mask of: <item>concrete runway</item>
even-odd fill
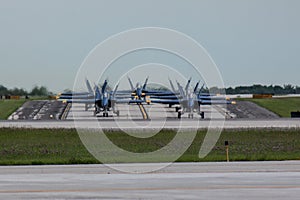
[[[15,121],[11,120],[5,121],[0,121],[0,127],[38,128],[70,128],[81,127],[79,128],[114,129],[130,130],[159,129],[163,128],[170,129],[176,129],[180,128],[184,129],[209,128],[207,127],[218,128],[222,127],[227,129],[232,128],[300,128],[300,120],[298,119],[285,118],[271,119],[226,119],[223,127],[223,122],[225,115],[228,116],[227,110],[221,107],[209,106],[202,106],[202,110],[206,113],[206,117],[204,120],[199,118],[199,116],[195,114],[193,119],[188,119],[185,113],[182,119],[177,119],[177,114],[174,107],[170,108],[167,106],[158,104],[144,105],[145,109],[149,116],[150,120],[143,120],[143,116],[137,105],[131,105],[123,104],[117,105],[117,109],[120,110],[120,116],[118,117],[110,111],[109,117],[94,117],[92,109],[85,111],[83,105],[78,104],[74,104],[70,110],[66,120],[33,120],[29,121],[23,120]]]
[[[167,167],[155,172],[144,174],[130,174],[122,173],[102,165],[82,165],[60,166],[0,166],[0,199],[206,199],[222,199],[226,200],[239,199],[270,199],[274,200],[278,199],[299,199],[300,191],[300,161],[282,161],[280,162],[247,162],[217,163],[175,163]],[[148,163],[150,164],[120,164],[114,166],[124,170],[137,167],[141,168],[145,168],[160,164]]]
[[[107,118],[102,117],[102,113],[97,115],[99,120],[115,119],[118,120],[139,120],[144,118],[137,104],[116,104],[116,110],[119,110],[120,116],[118,117],[110,111],[109,113],[109,117]],[[175,106],[170,108],[166,105],[158,104],[149,104],[151,105],[144,104],[145,110],[149,116],[149,119],[159,120],[170,119],[177,119],[177,112],[175,112]],[[90,111],[85,111],[83,105],[74,103],[71,108],[66,120],[88,120],[86,119],[94,120],[95,118],[93,115],[93,109],[88,110]],[[201,110],[205,112],[205,119],[220,119],[224,118],[226,111],[221,105],[216,106],[202,105]],[[200,116],[195,113],[194,115],[194,119],[200,120]],[[182,116],[182,119],[187,119],[187,113]]]
[[[45,120],[60,119],[62,113],[66,106],[67,105],[61,102],[62,101],[50,100],[35,100],[31,101],[28,101],[24,103],[24,104],[8,117],[9,120]]]
[[[158,129],[179,129],[177,128],[186,129],[204,129],[209,127],[214,128],[218,128],[222,127],[223,122],[218,120],[214,120],[212,121],[208,120],[198,121],[200,120],[183,119],[181,120],[173,119],[163,122],[159,120],[114,120],[116,119],[99,120],[93,119],[95,120],[82,120],[76,121],[76,127],[83,128],[103,129],[116,130],[122,129],[123,130],[135,130]],[[224,124],[223,128],[228,129],[253,128],[300,128],[300,120],[296,119],[282,118],[284,119],[268,120],[226,120]],[[0,121],[0,128],[7,128],[11,127],[18,128],[75,128],[75,124],[73,120],[59,121],[48,120],[42,121],[25,121]]]

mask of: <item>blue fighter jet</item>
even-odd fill
[[[178,118],[182,118],[181,117],[186,111],[188,114],[188,118],[193,118],[194,112],[197,111],[197,113],[202,117],[200,118],[204,118],[204,112],[201,111],[200,107],[201,105],[222,104],[233,104],[236,102],[225,99],[227,98],[221,97],[217,97],[205,95],[201,95],[201,88],[197,94],[197,89],[199,85],[199,81],[196,85],[194,89],[191,89],[190,86],[191,79],[189,79],[189,80],[184,90],[182,86],[181,86],[179,82],[177,82],[178,90],[178,92],[176,91],[174,86],[170,79],[170,84],[173,90],[174,90],[174,94],[177,94],[179,91],[179,95],[173,95],[163,97],[153,96],[152,95],[151,101],[152,103],[156,103],[169,104],[169,107],[176,104],[181,106],[175,108],[176,112],[178,112]]]

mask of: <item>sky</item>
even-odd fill
[[[242,85],[263,84],[287,84],[300,85],[300,55],[300,1],[296,0],[201,0],[188,0],[184,1],[174,0],[153,0],[149,1],[133,0],[111,0],[107,1],[95,0],[0,0],[0,84],[9,88],[20,87],[29,90],[36,85],[46,86],[51,91],[58,92],[68,88],[73,88],[74,80],[81,64],[95,46],[111,36],[130,29],[145,27],[160,27],[176,30],[191,37],[204,47],[218,67],[226,87]],[[132,58],[142,61],[141,56],[132,56]],[[127,57],[123,62],[131,63]],[[144,76],[140,79],[144,80]]]

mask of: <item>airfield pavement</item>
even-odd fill
[[[113,119],[118,120],[136,120],[143,119],[143,114],[140,110],[138,104],[116,104],[116,110],[120,110],[120,117],[117,116],[111,112],[109,112],[109,118],[102,117],[101,113],[97,115],[99,120],[109,120]],[[150,119],[156,120],[173,119],[177,119],[177,112],[175,112],[175,106],[169,108],[168,105],[156,104],[149,104],[151,105],[144,104],[143,106]],[[88,111],[84,111],[83,105],[77,104],[73,104],[68,115],[66,119],[69,120],[84,120],[88,119],[92,120],[96,118],[93,115],[93,108]],[[210,106],[204,105],[206,106],[201,106],[201,111],[205,111],[205,119],[220,119],[224,118],[226,110],[221,106]],[[199,120],[200,116],[196,113],[194,113],[194,119]],[[181,116],[183,119],[187,118],[187,113]]]
[[[113,130],[126,129],[136,130],[157,129],[165,128],[168,129],[176,129],[180,128],[185,129],[208,128],[218,128],[222,127],[228,129],[233,128],[300,128],[300,119],[282,118],[250,119],[246,118],[243,119],[227,117],[230,116],[234,116],[234,114],[230,113],[225,109],[221,107],[209,106],[203,106],[201,110],[205,112],[205,119],[200,119],[199,114],[194,114],[194,119],[187,118],[187,113],[181,117],[183,119],[178,119],[174,107],[170,108],[167,106],[162,106],[158,104],[144,105],[145,110],[148,114],[150,119],[144,120],[141,112],[137,105],[128,105],[126,104],[118,105],[117,109],[120,110],[120,116],[118,117],[110,111],[109,117],[102,117],[102,114],[95,118],[93,115],[93,108],[86,111],[84,110],[84,106],[79,104],[73,104],[65,120],[10,120],[0,121],[0,127],[38,128],[97,128]],[[224,119],[225,115],[227,116],[225,122]]]
[[[28,101],[26,102],[19,108],[13,113],[9,116],[8,120],[45,120],[60,119],[61,115],[66,106],[63,102],[54,100],[35,100],[33,101]]]
[[[98,120],[104,122],[113,120],[118,121],[130,120],[131,121],[140,120],[163,121],[167,120],[168,121],[174,120],[178,122],[177,113],[175,110],[175,106],[170,107],[166,105],[152,103],[151,105],[145,104],[139,106],[136,104],[116,104],[116,108],[120,113],[119,117],[111,111],[109,111],[109,117],[103,117],[101,112],[98,114],[96,119],[93,114],[93,104],[88,111],[85,111],[85,106],[82,104],[65,104],[60,101],[38,100],[40,101],[30,101],[25,103],[7,119],[17,121],[32,121],[37,120],[42,122],[50,120],[73,120],[77,122],[81,120],[91,120],[89,121]],[[193,119],[188,119],[188,113],[182,114],[182,121],[186,120],[197,121],[203,124],[201,121],[227,119],[258,119],[262,120],[279,119],[277,115],[251,102],[239,101],[237,105],[201,105],[201,109],[205,114],[205,119],[203,120],[197,112],[193,113]],[[60,126],[65,123],[60,123]]]
[[[294,200],[299,199],[300,191],[300,161],[281,161],[279,162],[240,162],[198,163],[173,163],[169,166],[149,173],[126,173],[115,170],[114,168],[125,171],[135,169],[148,169],[154,167],[159,167],[166,164],[144,163],[146,164],[114,164],[109,167],[102,165],[36,166],[0,166],[0,198],[3,199],[206,199],[222,199],[226,200],[237,199],[267,199],[278,200],[285,199]]]

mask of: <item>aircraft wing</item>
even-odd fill
[[[70,96],[59,96],[59,99],[94,99],[94,95],[93,95],[87,94],[89,95],[84,95]]]
[[[165,95],[159,96],[151,95],[151,98],[156,99],[180,99],[183,97],[174,95],[169,95],[163,96]]]
[[[116,100],[112,100],[116,103],[143,103],[146,101],[144,100],[140,100],[126,99],[114,99]]]
[[[147,90],[143,90],[142,93],[144,93],[148,96],[167,96],[174,95],[172,96],[176,95],[172,92],[168,91],[157,91],[153,90],[151,91]],[[133,91],[127,90],[123,90],[121,91],[117,91],[115,92],[115,96],[128,95],[128,94],[132,95],[131,94],[136,92],[135,90]]]
[[[63,92],[65,93],[60,93],[59,96],[74,96],[83,95],[87,95],[91,93],[85,92]]]
[[[117,95],[113,98],[116,99],[127,99],[125,98],[130,99],[134,97],[132,96],[128,96],[128,94],[126,95]]]
[[[152,91],[148,90],[145,90],[142,92],[150,96],[154,95],[152,96],[166,96],[171,95],[175,95],[178,94],[170,91],[165,91],[151,90]]]
[[[152,99],[151,97],[151,103],[155,103],[168,104],[180,104],[180,100],[176,99]]]
[[[209,100],[228,100],[226,97],[222,96],[205,96],[207,95],[203,96],[202,95],[198,96],[198,99]]]
[[[75,100],[71,99],[69,100],[65,100],[66,103],[77,103],[90,104],[94,104],[95,103],[95,99],[81,99]]]

